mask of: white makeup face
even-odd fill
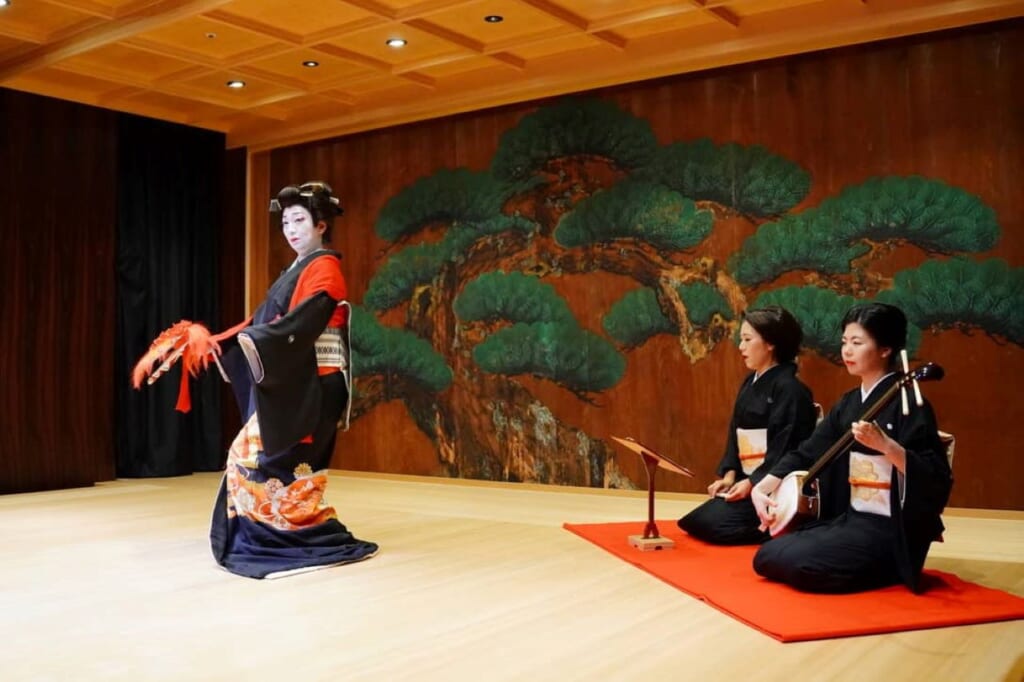
[[[314,223],[311,213],[305,207],[298,205],[293,205],[284,209],[282,213],[282,232],[297,255],[301,258],[323,247],[322,235],[327,227],[322,223]]]

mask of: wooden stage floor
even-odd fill
[[[362,563],[270,581],[242,579],[219,569],[211,559],[207,538],[209,514],[220,477],[211,473],[171,479],[120,480],[90,488],[0,497],[0,681],[190,680],[475,680],[755,680],[759,682],[806,680],[1020,680],[1024,675],[1024,621],[783,645],[615,558],[561,528],[561,523],[639,520],[647,514],[645,494],[333,472],[327,497],[356,536],[380,543],[380,555]],[[927,565],[1024,596],[1024,513],[949,510],[945,543],[934,545]],[[700,502],[696,495],[663,494],[658,499],[658,518],[677,518]]]

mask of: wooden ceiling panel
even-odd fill
[[[328,32],[378,16],[342,0],[290,0],[286,3],[279,0],[237,0],[210,14],[227,22],[234,22],[241,26],[249,26],[256,30],[262,30],[271,35],[276,31],[284,31],[305,40],[312,35]]]
[[[140,108],[155,111],[168,112],[160,118],[171,118],[172,114],[182,115],[181,119],[171,119],[184,123],[193,123],[215,117],[235,114],[234,110],[167,94],[148,90],[128,93],[120,98],[116,98],[116,92],[106,99],[104,105],[115,105],[121,103],[136,105]]]
[[[529,36],[548,30],[566,28],[568,24],[549,13],[519,2],[506,0],[478,0],[474,2],[431,14],[425,21],[466,37],[482,45],[491,45]],[[484,16],[502,16],[502,21],[495,23],[485,22]]]
[[[79,11],[37,0],[20,0],[0,9],[0,35],[35,43],[42,43],[59,38],[68,31],[76,27],[90,24],[96,21],[96,17]]]
[[[183,95],[190,93],[203,99],[199,100],[212,103],[232,109],[246,109],[303,95],[302,91],[295,88],[288,88],[250,76],[228,71],[214,71],[180,82],[174,90]],[[245,87],[236,89],[227,86],[228,81],[240,80],[245,83]]]
[[[326,43],[342,50],[353,52],[386,65],[399,66],[436,57],[463,54],[468,56],[472,54],[472,50],[398,21],[385,24],[326,41]],[[394,37],[406,40],[407,44],[400,48],[389,47],[386,42]]]
[[[60,69],[55,67],[38,70],[20,76],[5,86],[55,97],[93,104],[98,104],[104,95],[121,88],[122,84]]]
[[[141,34],[136,38],[157,45],[165,45],[176,50],[191,52],[213,60],[227,61],[263,48],[267,48],[279,44],[280,40],[212,20],[204,16],[194,16]]]
[[[245,145],[257,150],[498,105],[739,63],[1023,16],[1022,0],[448,0],[17,0],[0,11],[0,86],[226,131],[230,146]],[[384,44],[389,37],[403,37],[409,44],[398,50]],[[226,82],[237,78],[248,83],[242,90],[227,89]],[[485,23],[483,17],[492,14],[504,17],[502,22]],[[301,66],[307,59],[320,62],[316,69]]]
[[[328,84],[342,85],[346,79],[361,78],[373,72],[371,68],[310,48],[300,48],[300,49],[271,56],[267,58],[250,62],[248,66],[274,76],[290,79],[308,88],[318,88]],[[319,66],[311,67],[304,66],[304,62],[316,62]]]
[[[70,9],[108,19],[112,19],[129,14],[150,5],[156,4],[160,0],[40,0],[49,5]]]
[[[581,33],[570,34],[556,40],[547,40],[529,43],[525,43],[522,47],[513,47],[509,49],[511,53],[528,61],[551,55],[587,49],[600,46],[608,49],[605,58],[614,58],[616,52],[613,47],[587,33]]]
[[[33,48],[35,44],[0,34],[0,63],[9,55],[13,56]]]
[[[337,116],[346,113],[351,110],[351,104],[347,104],[323,96],[308,96],[288,101],[279,105],[280,110],[286,112],[286,121],[316,120],[321,118]]]
[[[482,69],[495,74],[504,70],[502,66],[489,57],[483,56],[478,56],[450,61],[444,61],[430,65],[416,67],[418,72],[436,79],[444,78]]]
[[[418,16],[425,12],[460,4],[465,4],[465,0],[419,0],[343,0],[350,4],[368,8],[380,8],[390,16],[395,17],[412,14]]]
[[[679,13],[681,6],[692,5],[692,3],[678,0],[637,0],[627,3],[618,2],[614,0],[551,0],[566,10],[591,22],[595,22],[613,17],[625,18],[634,15],[669,15]]]
[[[741,19],[768,12],[784,10],[791,10],[808,5],[819,5],[826,6],[831,3],[835,7],[835,2],[830,3],[826,0],[743,0],[742,2],[728,3],[723,7]]]
[[[624,37],[628,40],[633,40],[657,34],[671,33],[701,26],[714,25],[720,23],[714,16],[700,11],[689,11],[666,17],[661,17],[643,21],[633,22],[615,28],[616,33]]]
[[[397,83],[395,79],[385,75],[377,75],[377,76],[355,79],[345,84],[342,89],[347,93],[355,97],[358,102],[366,103],[373,100],[367,100],[368,96],[396,87]],[[424,89],[407,84],[402,84],[400,89],[407,92],[417,92],[422,96]]]
[[[141,50],[115,43],[70,58],[61,62],[61,66],[69,66],[80,72],[92,69],[99,73],[121,74],[125,77],[139,84],[150,84],[186,70],[191,66],[189,62],[155,53]]]

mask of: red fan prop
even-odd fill
[[[152,384],[170,369],[180,359],[182,363],[181,383],[176,409],[182,412],[188,412],[191,408],[188,387],[188,376],[196,376],[202,371],[208,368],[211,358],[215,361],[221,350],[216,337],[211,336],[209,330],[201,324],[186,320],[182,320],[161,333],[153,342],[148,350],[134,367],[132,374],[132,386],[138,390],[145,379],[148,385]]]

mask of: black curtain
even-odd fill
[[[117,473],[119,477],[174,476],[219,469],[222,463],[219,373],[215,369],[190,382],[192,410],[185,415],[175,410],[181,372],[180,364],[153,385],[134,391],[127,381],[132,368],[160,332],[183,318],[205,324],[216,334],[220,313],[221,291],[218,274],[222,211],[222,174],[225,158],[225,139],[222,134],[130,115],[121,115],[118,124],[118,181],[116,262],[117,276],[117,316],[115,354],[115,386]]]

